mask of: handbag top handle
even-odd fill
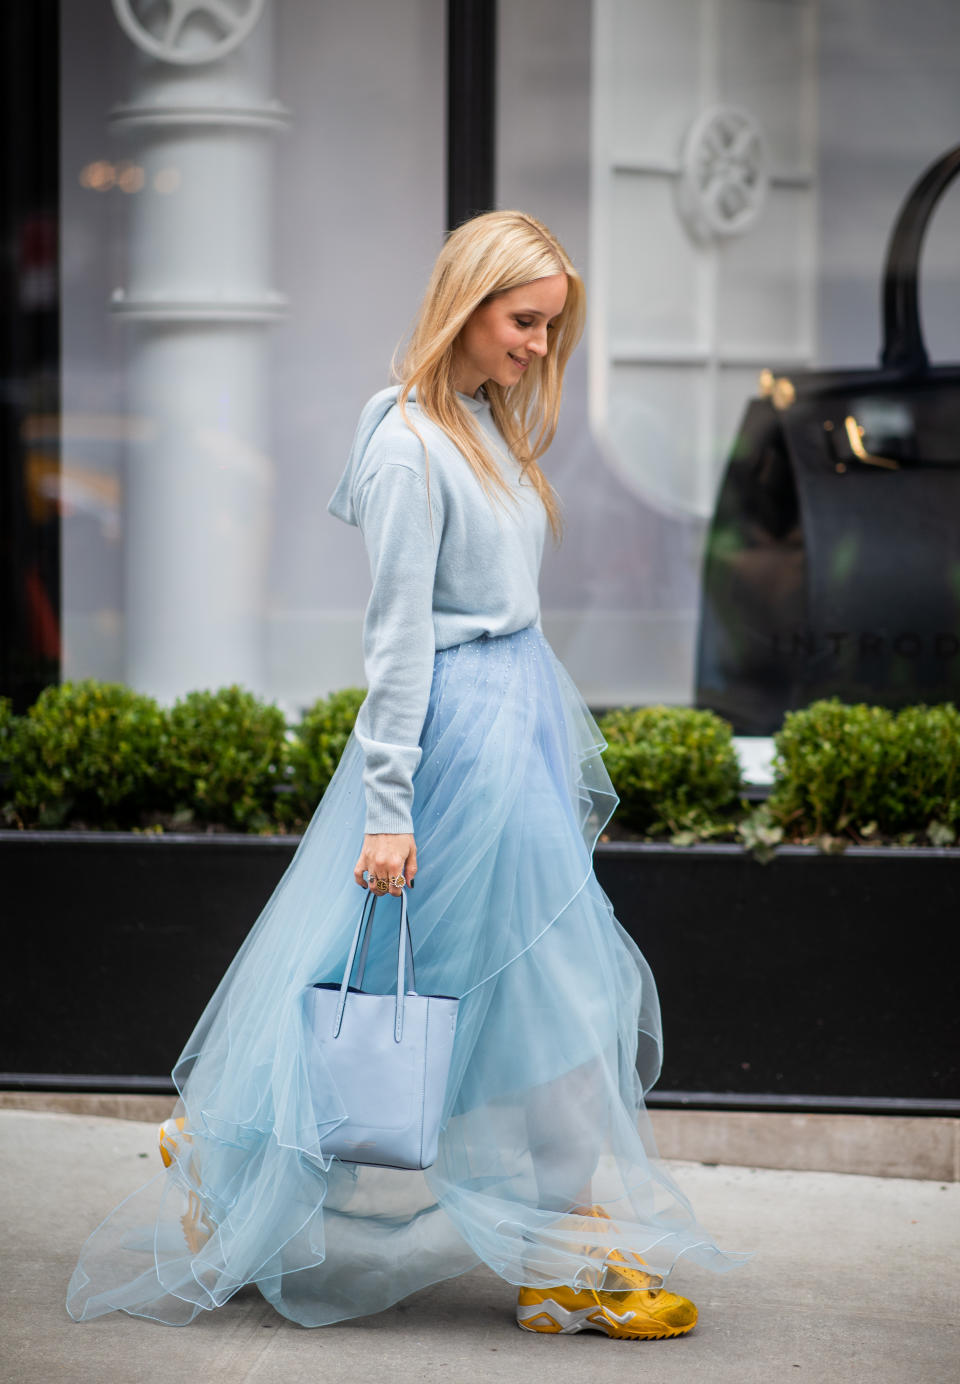
[[[924,236],[933,211],[942,194],[960,171],[960,145],[943,154],[924,172],[909,193],[891,233],[885,262],[882,305],[884,340],[880,361],[882,367],[912,374],[921,374],[930,367],[919,314],[919,257]]]
[[[349,984],[358,950],[362,944],[357,984],[361,985],[369,948],[369,944],[377,897],[372,891],[368,891],[352,941],[340,988],[339,1000],[334,1018],[333,1037],[338,1037],[348,996]],[[397,1044],[402,1040],[403,1024],[403,1011],[406,975],[409,970],[411,990],[415,992],[412,945],[408,921],[406,890],[401,890],[401,910],[398,945],[395,1022],[394,1035]]]
[[[412,941],[407,916],[406,894],[403,892],[401,902],[401,918],[399,944],[405,947],[405,964],[407,975],[407,983],[404,987],[407,993],[416,991]],[[355,987],[362,990],[363,981],[373,929],[373,916],[378,896],[370,892],[372,901],[367,926],[364,932],[358,960]]]

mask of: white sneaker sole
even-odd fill
[[[584,1330],[598,1330],[613,1338],[644,1339],[662,1339],[685,1334],[697,1323],[677,1327],[643,1318],[631,1309],[619,1315],[606,1306],[598,1305],[572,1311],[564,1308],[548,1297],[539,1303],[517,1307],[516,1318],[520,1328],[542,1334],[575,1334]],[[636,1329],[631,1329],[631,1322],[636,1322]]]

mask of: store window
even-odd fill
[[[294,709],[363,677],[359,631],[370,576],[359,544],[325,512],[362,402],[383,383],[444,233],[448,192],[446,6],[442,0],[230,0],[214,19],[202,6],[177,9],[131,0],[4,5],[7,186],[7,307],[2,533],[5,567],[0,689],[24,705],[56,678],[118,678],[167,700],[190,688],[240,681]],[[749,557],[756,595],[711,595],[709,567],[734,531],[719,512],[732,454],[766,366],[778,380],[879,362],[881,276],[892,225],[916,179],[958,141],[960,9],[934,0],[612,0],[529,0],[497,9],[495,204],[528,208],[556,231],[588,278],[589,334],[571,367],[559,436],[546,463],[569,516],[564,546],[546,552],[541,585],[544,628],[593,707],[657,701],[714,704],[746,731],[765,724],[717,680],[719,662],[772,637],[821,664],[834,655],[804,606],[819,532],[783,518],[785,540]],[[896,531],[875,543],[841,532],[826,568],[850,591],[872,592],[847,633],[894,641],[948,693],[960,680],[960,559],[956,551],[955,386],[942,372],[931,478],[918,509],[917,455],[901,457]],[[933,363],[960,361],[959,180],[945,185],[923,242],[920,298],[924,338]],[[856,419],[865,431],[851,440],[839,415],[831,476],[864,484],[870,460],[845,461],[835,447],[908,447],[895,409]],[[848,685],[866,696],[919,695],[889,660]],[[936,611],[936,628],[897,604],[896,629],[883,619],[897,586]],[[747,658],[738,676],[764,699],[767,673]],[[759,612],[763,602],[789,615],[778,633]],[[705,637],[710,610],[727,624]],[[844,516],[845,490],[824,511]],[[779,698],[803,697],[803,680]]]
[[[960,494],[950,446],[960,430],[956,379],[942,378],[935,419],[918,404],[919,431],[894,483],[904,491],[902,505],[878,467],[823,452],[838,484],[822,503],[839,530],[832,536],[755,477],[754,503],[778,506],[779,533],[762,544],[748,533],[752,515],[717,515],[724,479],[764,367],[802,388],[807,372],[880,365],[882,276],[889,237],[904,199],[924,170],[958,142],[960,106],[956,76],[960,10],[933,0],[906,9],[890,0],[571,0],[518,7],[502,14],[499,196],[504,204],[526,204],[556,227],[588,274],[592,310],[586,364],[570,395],[554,468],[576,520],[565,554],[545,565],[545,626],[594,704],[700,701],[728,715],[742,732],[767,732],[786,708],[832,686],[849,698],[904,700],[960,695]],[[959,180],[944,188],[924,241],[921,265],[922,323],[932,362],[960,360]],[[711,595],[709,558],[729,560],[723,591]],[[862,636],[880,656],[851,657]],[[830,633],[850,636],[838,657]],[[873,505],[877,530],[860,532]],[[887,425],[874,410],[873,442]],[[770,670],[780,648],[790,665]]]

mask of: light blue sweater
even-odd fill
[[[419,741],[429,702],[435,650],[486,635],[506,634],[540,622],[538,583],[547,516],[539,496],[509,452],[485,398],[457,395],[490,440],[489,450],[519,504],[503,495],[499,504],[488,499],[468,462],[444,432],[420,411],[413,396],[406,407],[429,450],[431,533],[423,447],[396,407],[397,386],[376,393],[363,408],[347,465],[327,508],[331,514],[361,529],[369,556],[373,586],[363,623],[363,648],[368,691],[354,728],[364,753],[365,832],[412,833],[413,776],[421,757]]]

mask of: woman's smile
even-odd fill
[[[506,389],[514,385],[535,361],[548,355],[550,337],[565,305],[569,283],[566,274],[559,272],[492,295],[476,308],[462,329],[456,344],[453,375],[454,387],[462,393],[471,395],[489,379]]]

